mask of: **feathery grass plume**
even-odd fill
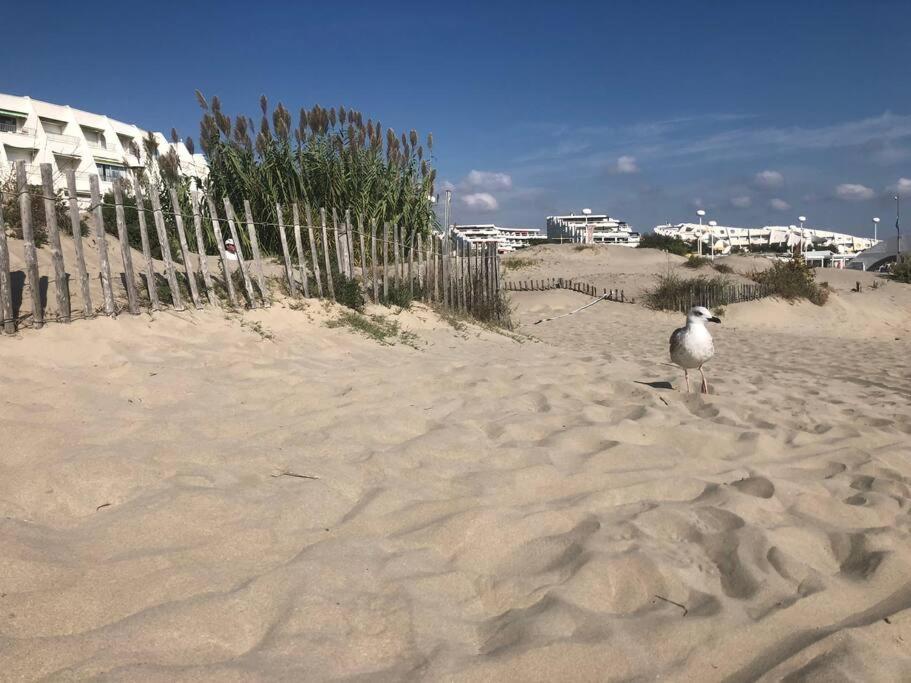
[[[347,121],[347,113],[345,108],[343,105],[339,107],[338,114],[338,119],[340,124],[345,124]]]
[[[308,127],[309,123],[307,111],[302,107],[299,112],[299,122],[298,126],[301,133],[303,135]]]
[[[420,146],[417,149],[417,154],[418,160],[423,160],[423,148],[424,147]]]
[[[416,147],[418,143],[418,134],[416,130],[412,128],[409,135],[410,143],[412,147]]]
[[[263,94],[260,98],[260,106],[263,116],[266,116],[268,113],[268,101],[267,97]]]
[[[427,143],[428,151],[432,151],[433,145],[433,135],[432,133],[428,133],[427,138]]]
[[[171,132],[171,139],[172,143],[176,144],[178,143],[180,139],[177,131],[176,128],[172,127]]]
[[[157,142],[152,132],[148,132],[146,136],[143,139],[143,145],[148,158],[154,158],[157,156],[158,148]]]
[[[198,89],[194,91],[197,101],[199,105],[203,111],[208,111],[209,107],[207,102],[205,98],[201,92]]]
[[[329,119],[328,117],[329,122],[333,128],[336,126],[337,120],[336,111],[333,106],[329,111]]]
[[[195,145],[192,138],[188,136],[185,141],[185,145],[189,153],[192,155],[195,153]]]

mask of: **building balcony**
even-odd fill
[[[102,150],[112,152],[116,152],[117,148],[115,145],[102,141],[87,139],[87,143],[90,148],[96,150]]]
[[[45,134],[49,141],[59,143],[75,146],[79,145],[80,140],[78,137],[57,133],[51,133],[49,132]]]
[[[14,123],[0,122],[0,133],[9,133],[30,136],[34,135],[35,130],[26,127],[18,128]]]

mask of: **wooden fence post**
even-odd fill
[[[370,288],[368,284],[368,273],[367,260],[366,243],[364,230],[363,215],[358,217],[358,227],[360,254],[359,252],[362,281],[362,286],[368,298],[370,293]]]
[[[322,231],[324,259],[326,271],[326,276],[329,294],[330,298],[335,299],[334,287],[329,250],[328,234],[326,222],[326,209],[321,207],[320,212]]]
[[[317,250],[314,232],[314,226],[311,217],[311,210],[309,204],[305,204],[305,214],[308,230],[310,249],[311,247],[311,256],[315,280],[317,286],[318,298],[324,297],[321,279],[319,259],[319,254]]]
[[[372,275],[373,297],[374,303],[378,304],[380,300],[377,257],[377,226],[375,221],[371,221],[371,255]]]
[[[395,282],[398,289],[402,287],[402,279],[400,271],[400,238],[399,225],[394,223],[393,228],[393,241],[394,273]]]
[[[218,246],[220,259],[225,285],[227,292],[230,305],[237,306],[237,300],[222,233],[216,207],[213,199],[211,195],[207,195],[207,202],[209,210],[210,219]]]
[[[258,285],[264,304],[267,308],[271,306],[271,301],[266,284],[255,225],[253,219],[251,207],[249,201],[244,199],[245,214],[252,252],[256,267],[256,276]]]
[[[171,206],[178,235],[178,241],[181,252],[182,259],[190,293],[195,308],[201,309],[202,305],[199,298],[198,286],[190,257],[190,253],[183,222],[183,218],[179,201],[176,189],[171,186],[170,191]]]
[[[44,162],[40,167],[44,200],[44,208],[51,256],[55,272],[55,287],[57,306],[57,318],[67,323],[71,321],[71,309],[68,282],[58,227],[55,202],[56,198],[53,185],[52,168],[50,164]],[[76,229],[80,228],[77,223]]]
[[[450,241],[448,235],[444,235],[441,239],[441,251],[443,278],[443,304],[448,307],[451,306],[450,289],[450,266],[449,253]]]
[[[345,274],[346,272],[342,259],[343,251],[339,243],[340,236],[337,213],[336,207],[332,207],[332,226],[334,238],[333,242],[335,246],[336,261],[339,274]],[[327,266],[327,271],[331,270]]]
[[[154,219],[159,242],[165,267],[166,275],[171,293],[171,297],[174,308],[179,311],[185,310],[183,305],[170,248],[159,197],[157,192],[151,187],[149,198],[152,205]]]
[[[346,254],[347,252],[348,266],[347,274],[350,279],[354,279],[355,250],[354,245],[353,227],[351,222],[350,213],[350,209],[346,209],[345,214]]]
[[[441,303],[442,258],[442,237],[434,235],[432,237],[432,246],[434,267],[434,301]]]
[[[388,261],[388,240],[389,226],[388,222],[384,222],[383,235],[383,252],[382,257],[383,279],[383,297],[384,301],[388,300],[389,294]]]
[[[283,210],[280,204],[276,202],[276,212],[278,219],[278,227],[282,249],[286,276],[288,281],[290,297],[298,298],[298,291],[294,279],[287,239],[283,218]]]
[[[409,284],[409,294],[411,298],[414,298],[414,278],[413,274],[414,256],[414,233],[412,233],[408,251],[407,277]]]
[[[419,288],[422,300],[426,300],[426,289],[424,284],[425,278],[425,274],[423,274],[423,249],[422,236],[419,231],[416,236],[417,264],[417,269],[416,274]]]
[[[294,226],[295,244],[298,256],[298,263],[304,297],[310,298],[306,256],[303,249],[302,235],[299,217],[299,213],[298,204],[295,202],[292,206],[292,217]]]
[[[236,214],[229,199],[225,196],[224,203],[226,217],[231,235],[235,244],[238,267],[241,273],[245,289],[249,299],[250,307],[254,309],[258,307],[252,283],[247,270],[242,251],[242,245],[239,239]]]
[[[16,330],[16,325],[13,317],[12,292],[9,251],[8,243],[3,221],[3,193],[0,191],[0,322],[6,334],[14,334]],[[77,221],[75,230],[79,230],[80,225]]]
[[[121,253],[124,271],[125,288],[127,295],[129,312],[134,315],[139,315],[140,309],[138,294],[135,282],[135,276],[133,268],[131,250],[127,230],[124,211],[121,178],[115,178],[113,182],[113,188],[115,200],[115,214],[121,249]],[[50,172],[50,167],[48,164],[48,181],[51,181]]]
[[[90,188],[95,222],[96,236],[99,251],[104,310],[107,315],[112,316],[116,315],[111,279],[111,273],[103,217],[102,204],[98,176],[90,175]]]
[[[197,247],[197,253],[200,271],[201,271],[206,292],[209,304],[213,306],[217,305],[217,299],[208,266],[206,251],[206,246],[203,233],[199,202],[199,198],[197,190],[193,189],[190,194],[191,203]]]
[[[69,169],[66,174],[67,178],[69,209],[70,220],[73,227],[73,236],[77,270],[83,306],[83,314],[85,318],[91,318],[95,315],[91,299],[88,274],[85,263],[81,230],[81,214],[78,204],[78,198],[76,188],[75,169]]]
[[[24,159],[16,162],[17,180],[17,191],[19,203],[24,246],[25,265],[32,302],[34,326],[37,330],[44,325],[44,314],[41,297],[40,284],[40,278],[37,260],[37,251],[34,239],[34,229],[32,224],[31,197],[28,190],[27,175]]]
[[[154,266],[148,234],[143,196],[140,182],[137,174],[133,174],[133,183],[142,249],[145,263],[146,288],[149,295],[150,306],[153,311],[160,311],[160,305],[155,278]],[[82,253],[78,249],[77,254]],[[73,186],[75,188],[75,178]]]

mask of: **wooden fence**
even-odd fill
[[[755,300],[771,296],[773,293],[769,285],[740,283],[730,284],[716,284],[692,283],[690,286],[678,292],[669,300],[663,302],[662,308],[687,313],[693,306],[703,306],[710,309],[731,304]]]
[[[98,273],[89,273],[80,228],[81,212],[77,200],[75,172],[67,171],[68,205],[75,251],[75,289],[65,263],[55,209],[56,198],[50,164],[41,164],[42,198],[29,193],[24,162],[19,161],[16,171],[24,250],[25,274],[31,299],[30,326],[40,329],[46,321],[30,202],[37,199],[44,201],[50,255],[56,299],[56,321],[67,323],[75,317],[92,318],[99,312],[113,317],[124,310],[137,316],[144,307],[156,311],[169,304],[176,310],[216,305],[225,300],[230,306],[269,307],[273,301],[257,236],[264,230],[278,230],[281,245],[280,266],[285,289],[291,297],[339,298],[338,286],[358,286],[365,299],[377,303],[396,303],[415,298],[485,320],[499,320],[508,312],[501,298],[500,265],[496,242],[454,242],[428,229],[425,233],[415,231],[406,239],[399,225],[353,224],[349,211],[319,209],[317,222],[309,206],[277,207],[278,224],[256,221],[248,201],[244,201],[242,222],[230,200],[190,194],[190,214],[163,211],[157,192],[145,196],[142,185],[134,178],[132,187],[142,246],[142,264],[134,265],[125,220],[124,185],[120,178],[113,182],[115,220],[120,246],[119,262],[109,252],[98,176],[90,176],[91,203],[89,219],[98,251]],[[3,331],[12,335],[24,321],[14,306],[8,243],[4,230],[0,229],[0,316]],[[152,223],[161,251],[161,261],[152,258],[148,224]],[[102,302],[97,311],[90,289],[90,281],[100,279]],[[212,272],[205,244],[217,244],[218,267]],[[73,289],[78,290],[81,313],[74,314]],[[170,190],[171,207],[181,207],[176,191]],[[186,233],[191,225],[196,253],[192,252]],[[234,243],[236,255],[225,250],[228,236]],[[175,232],[180,254],[172,254]],[[114,279],[113,274],[122,265],[122,277]],[[0,227],[4,223],[0,204]]]
[[[600,296],[610,301],[625,303],[634,303],[633,299],[627,299],[623,289],[610,289],[602,288],[600,295],[597,287],[591,284],[570,279],[556,278],[534,280],[512,281],[504,281],[504,289],[508,291],[542,291],[558,289],[565,289],[595,297]]]

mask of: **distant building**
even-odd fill
[[[538,228],[505,228],[492,224],[475,224],[471,225],[454,225],[451,231],[459,238],[470,243],[483,242],[497,242],[499,253],[506,253],[530,246],[536,243],[542,242],[546,239]]]
[[[799,248],[806,251],[819,247],[834,246],[839,254],[852,254],[869,248],[875,244],[874,240],[847,234],[814,228],[787,226],[768,226],[753,228],[748,228],[690,223],[656,225],[654,232],[661,235],[678,238],[688,243],[701,244],[703,253],[729,253],[734,248],[763,247],[773,248],[778,247]]]
[[[570,242],[597,244],[611,244],[634,247],[638,246],[640,235],[636,232],[624,221],[613,218],[606,214],[594,214],[588,209],[583,209],[581,215],[573,214],[558,216],[549,216],[546,220],[548,239]]]
[[[897,236],[880,241],[870,248],[858,254],[847,264],[850,269],[875,271],[886,267],[897,260],[900,245],[904,255],[909,253],[911,245],[911,239],[905,237],[899,246],[899,240]]]
[[[84,203],[89,199],[89,176],[97,173],[102,194],[111,190],[114,177],[131,176],[130,169],[147,166],[146,140],[148,132],[133,125],[110,119],[105,116],[32,99],[0,93],[0,180],[6,180],[20,159],[26,163],[29,184],[41,184],[39,164],[48,163],[53,167],[55,189],[66,189],[66,170],[75,170],[77,194]],[[203,179],[208,175],[208,165],[203,155],[190,153],[182,142],[172,144],[160,133],[153,133],[155,148],[153,154],[157,157],[167,154],[173,149],[177,154],[180,174]]]

